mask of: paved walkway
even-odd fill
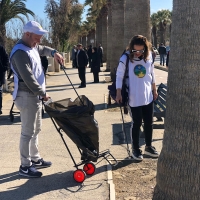
[[[1,150],[0,159],[1,160],[0,167],[0,200],[24,200],[29,199],[40,200],[47,199],[90,200],[109,200],[109,187],[106,168],[107,164],[105,160],[97,164],[97,168],[95,173],[92,177],[87,177],[83,184],[76,183],[73,179],[73,173],[75,169],[72,161],[59,135],[47,114],[44,115],[42,131],[39,136],[39,147],[41,155],[44,159],[52,161],[53,164],[51,168],[42,169],[43,175],[41,178],[33,179],[28,179],[18,176],[18,169],[20,164],[19,153],[19,141],[21,125],[19,115],[16,115],[12,124],[9,119],[9,111],[12,104],[12,99],[10,94],[5,94],[3,102],[3,115],[0,116],[0,152]],[[84,94],[94,103],[96,108],[95,117],[99,125],[99,134],[100,150],[110,149],[111,153],[118,159],[125,159],[127,155],[125,143],[121,141],[122,135],[122,124],[120,112],[116,112],[110,111],[105,108],[104,95],[108,93],[107,88],[108,84],[103,80],[109,76],[109,72],[100,72],[100,83],[93,85],[93,76],[88,67],[86,76],[87,82],[87,88],[77,89],[79,95]],[[63,71],[56,73],[50,73],[47,77],[47,91],[54,101],[66,98],[76,98],[76,95]],[[72,69],[70,64],[66,70],[76,89],[80,83],[76,69]],[[160,151],[162,144],[163,129],[156,129],[154,132],[154,145]],[[63,134],[76,161],[80,162],[80,155],[74,143],[64,134]],[[125,116],[127,131],[129,126],[130,116]],[[141,146],[145,143],[141,140]]]

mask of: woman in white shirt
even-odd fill
[[[147,39],[147,38],[141,35],[137,35],[131,39],[127,53],[129,54],[129,61],[127,78],[126,82],[128,87],[128,103],[130,107],[129,111],[132,118],[132,127],[131,125],[132,132],[131,136],[132,140],[133,150],[133,158],[137,160],[143,160],[142,152],[139,147],[139,138],[140,128],[143,120],[144,124],[145,140],[146,145],[145,148],[145,154],[155,158],[159,156],[159,155],[155,148],[151,145],[152,141],[153,123],[153,101],[158,97],[155,82],[154,71],[154,67],[150,50],[150,44]],[[117,69],[116,86],[117,90],[116,101],[121,104],[122,98],[121,91],[123,79],[125,71],[126,59],[127,59],[126,55],[122,55]]]

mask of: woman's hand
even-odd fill
[[[116,99],[115,99],[118,104],[122,103],[122,100],[121,89],[117,89],[116,94]]]
[[[153,90],[153,96],[154,102],[158,97],[158,95],[157,90]]]

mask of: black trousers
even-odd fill
[[[2,95],[3,91],[3,87],[0,83],[0,112],[2,108]]]
[[[144,127],[145,139],[146,146],[151,146],[152,141],[153,125],[153,100],[150,104],[142,106],[136,107],[130,107],[131,109],[132,123],[132,135],[133,149],[138,149],[139,147],[139,140],[140,128],[142,124],[142,119],[144,123]]]
[[[72,68],[76,68],[76,59],[73,59],[72,62]]]
[[[85,71],[86,71],[85,67],[78,67],[79,79],[80,77],[81,82],[81,86],[86,86],[86,82]]]
[[[95,83],[99,83],[99,72],[93,72],[94,82]]]

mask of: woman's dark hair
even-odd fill
[[[95,47],[91,48],[96,52],[97,52],[97,48]]]
[[[129,58],[130,56],[130,61],[133,62],[134,57],[134,53],[131,51],[134,50],[134,45],[144,46],[144,50],[143,57],[144,61],[146,62],[149,55],[150,48],[150,44],[147,39],[147,38],[141,35],[137,35],[132,38],[131,39],[129,45],[129,49],[130,53]]]

